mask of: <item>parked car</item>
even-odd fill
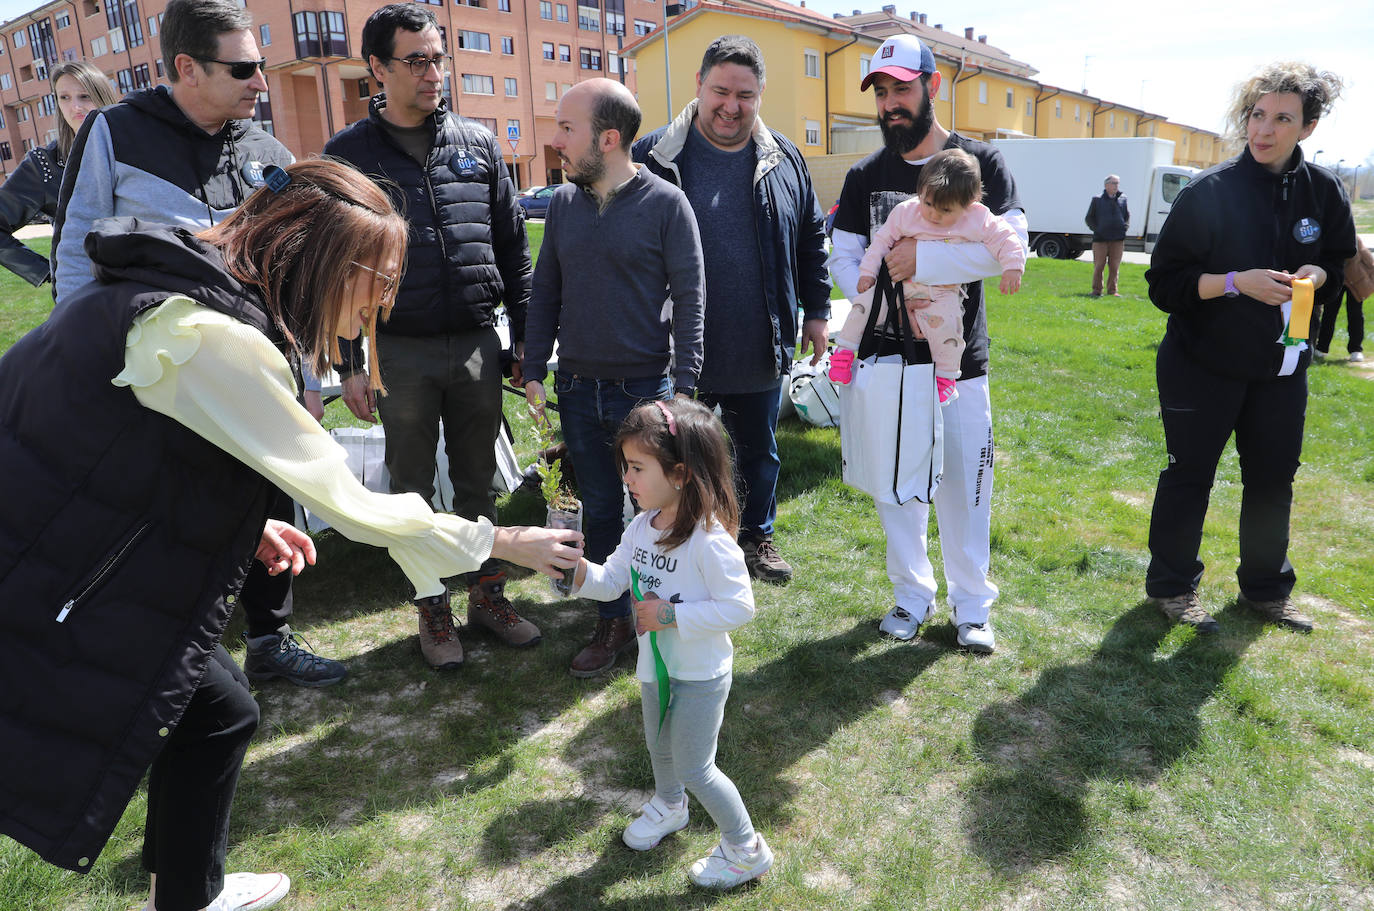
[[[527,187],[519,191],[516,195],[519,197],[529,196],[543,188],[544,185],[536,185]]]
[[[546,215],[552,195],[558,187],[555,185],[542,187],[528,195],[517,196],[517,202],[524,209],[526,217],[534,217],[541,218]]]

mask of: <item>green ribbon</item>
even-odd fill
[[[668,711],[670,699],[670,684],[668,672],[658,646],[656,631],[650,631],[649,640],[654,660],[655,672],[658,689],[658,697],[660,713],[658,731],[660,732]],[[631,592],[636,601],[643,601],[644,599],[639,587],[639,570],[631,568]]]

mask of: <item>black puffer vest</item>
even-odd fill
[[[229,619],[267,514],[269,488],[259,475],[178,423],[139,404],[131,390],[110,382],[124,368],[126,336],[136,315],[179,292],[275,337],[259,298],[225,273],[218,253],[183,231],[112,218],[90,234],[85,244],[102,282],[85,287],[0,359],[0,616],[0,830],[60,867],[88,872],[150,764],[176,726]]]

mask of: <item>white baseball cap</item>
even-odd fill
[[[899,34],[886,39],[873,57],[874,66],[861,83],[861,91],[867,90],[875,76],[880,73],[885,73],[902,82],[907,82],[917,79],[922,73],[936,73],[936,64],[932,53],[915,35]]]

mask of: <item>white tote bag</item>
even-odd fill
[[[901,505],[912,500],[930,503],[943,475],[943,425],[933,364],[915,364],[915,344],[898,284],[894,290],[883,266],[864,338],[871,339],[877,319],[878,301],[887,300],[888,325],[896,328],[906,355],[872,356],[856,360],[853,380],[840,388],[842,463],[843,482],[872,496],[878,502]]]

